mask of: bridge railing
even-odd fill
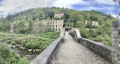
[[[65,32],[64,28],[63,28],[60,33],[60,37],[58,38],[53,42],[42,52],[29,64],[50,64],[51,63],[51,59],[55,56],[56,52],[60,45],[60,44],[64,39]]]
[[[60,36],[58,39],[57,39],[48,46],[44,51],[40,53],[41,54],[37,56],[30,64],[49,64],[50,63],[53,56],[59,45],[62,39]]]
[[[72,29],[70,33],[71,36],[74,37],[75,40],[78,41],[79,41],[79,38],[81,38],[81,35],[79,30],[77,29]]]
[[[97,42],[84,38],[80,37],[80,32],[75,30],[78,30],[76,29],[75,29],[70,32],[71,37],[72,35],[74,39],[75,37],[75,41],[76,40],[80,43],[88,48],[92,51],[96,53],[97,54],[111,63],[112,63],[112,56],[111,51],[112,53],[112,48],[101,43]]]

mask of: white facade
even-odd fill
[[[64,16],[64,13],[57,13],[53,15],[55,16],[53,17],[57,17],[60,18]]]
[[[99,26],[99,22],[95,21],[92,21],[92,26]]]

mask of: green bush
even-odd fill
[[[80,31],[81,36],[85,38],[89,38],[89,30],[88,30],[85,28],[81,28]]]
[[[4,39],[5,39],[5,43],[6,42],[13,45],[18,44],[22,45],[23,48],[26,49],[24,48],[29,49],[40,49],[42,51],[43,50],[49,45],[57,38],[58,38],[60,33],[58,32],[45,32],[47,33],[35,34],[20,34],[6,35]]]
[[[106,41],[105,44],[111,46],[112,46],[112,38],[106,38],[105,41]]]
[[[20,55],[15,53],[15,52],[10,51],[10,49],[9,49],[4,46],[0,46],[0,64],[30,64],[30,63],[26,57],[20,58]]]
[[[14,41],[12,41],[11,44],[14,45],[17,43]]]
[[[11,44],[11,40],[7,40],[5,41],[9,44]]]
[[[28,43],[24,46],[28,49],[32,49],[32,43],[27,42]]]
[[[3,40],[4,39],[0,38],[0,42],[3,42]]]
[[[21,58],[18,64],[30,64],[30,63],[26,57],[22,57],[24,58]]]
[[[109,42],[104,43],[109,46],[112,46],[112,44],[113,43]]]

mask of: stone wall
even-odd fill
[[[112,52],[113,50],[112,55],[112,60],[113,64],[120,64],[120,22],[118,22],[114,21],[112,24]]]
[[[72,35],[75,39],[76,40],[80,43],[88,48],[92,51],[96,53],[97,54],[111,63],[112,63],[112,56],[111,51],[112,53],[112,47],[107,46],[101,43],[97,42],[87,39],[81,37],[76,39],[76,35],[78,35],[76,33],[78,32],[73,31],[69,33],[71,34],[69,35]],[[73,32],[74,32],[74,33],[73,34]]]
[[[111,47],[105,45],[101,43],[93,41],[88,39],[82,38],[80,38],[79,42],[83,45],[90,49],[92,51],[96,53],[97,54],[111,63],[112,63],[112,57],[111,53],[112,51]]]
[[[47,47],[44,51],[40,53],[41,54],[37,56],[30,64],[50,64],[51,62],[51,60],[55,54],[55,53],[57,50],[62,40],[62,38],[60,37],[57,39]]]

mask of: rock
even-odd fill
[[[118,32],[116,31],[112,31],[112,38],[117,38],[118,36]]]
[[[28,49],[29,52],[33,50],[32,49]]]
[[[33,52],[37,51],[35,50],[37,49],[33,49]]]
[[[26,55],[26,56],[31,58],[31,55]]]
[[[118,44],[118,48],[120,51],[120,44]]]
[[[13,45],[8,45],[8,47],[11,47]]]
[[[118,28],[118,22],[114,21],[112,22],[112,26],[116,28],[117,26]]]
[[[15,48],[15,46],[12,46],[12,48]]]

